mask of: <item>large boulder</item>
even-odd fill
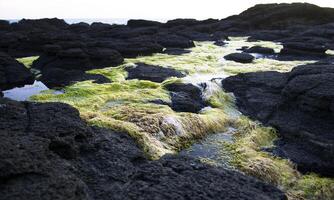
[[[112,82],[109,79],[102,75],[98,74],[89,74],[81,70],[70,69],[54,68],[50,68],[43,70],[42,76],[38,79],[41,81],[49,88],[62,87],[78,82],[82,81],[91,80],[95,83],[103,84],[104,83],[108,83]]]
[[[259,199],[286,200],[285,196],[281,191],[274,187],[237,172],[202,164],[190,158],[174,156],[167,156],[159,160],[153,161],[147,160],[131,138],[124,133],[117,133],[105,129],[89,126],[81,120],[77,110],[65,104],[59,103],[40,103],[18,102],[0,98],[0,186],[0,200],[11,199],[41,199],[45,200],[52,199],[71,199],[75,200],[90,199],[102,200],[113,199],[117,200],[126,199],[186,199],[190,196],[196,196],[206,200],[217,199],[240,199],[244,200]]]
[[[127,26],[134,28],[141,27],[159,26],[163,24],[161,23],[156,21],[152,21],[139,19],[132,19],[127,22]]]
[[[155,53],[160,53],[163,51],[164,47],[157,43],[151,38],[149,39],[146,37],[135,37],[137,38],[132,38],[128,40],[108,40],[96,42],[95,43],[94,45],[101,46],[99,47],[111,48],[116,50],[121,53],[122,56],[130,58],[140,56],[147,56],[151,55]]]
[[[240,23],[244,22],[247,26],[248,29],[285,29],[290,26],[303,25],[316,25],[329,23],[333,22],[334,18],[334,8],[324,8],[314,5],[306,3],[294,3],[290,4],[282,3],[280,4],[260,4],[250,8],[240,14],[240,15],[229,18],[229,20],[236,20]]]
[[[0,52],[0,90],[5,90],[10,89],[14,87],[19,87],[23,86],[27,84],[32,84],[34,81],[34,77],[30,70],[13,58],[8,55],[4,53]]]
[[[33,64],[33,67],[37,68],[42,70],[50,68],[55,68],[83,70],[87,70],[96,68],[100,68],[118,65],[123,62],[123,58],[120,53],[115,50],[109,48],[97,47],[91,47],[81,42],[74,42],[64,42],[53,45],[48,45],[44,46],[44,54],[39,57]]]
[[[159,33],[157,36],[156,42],[163,46],[167,48],[187,48],[194,47],[195,45],[193,41],[189,39],[189,38],[174,34],[168,33]]]
[[[132,79],[149,80],[155,82],[162,82],[167,79],[171,77],[175,77],[179,78],[184,77],[186,75],[174,69],[165,67],[150,65],[144,64],[146,63],[137,63],[132,67],[128,67],[125,69],[128,73],[128,75],[127,79]]]
[[[202,109],[207,106],[207,105],[203,98],[201,89],[198,87],[192,84],[188,83],[189,84],[175,82],[177,83],[173,83],[165,85],[166,89],[171,92],[171,97],[172,103],[171,107],[174,111],[181,112],[190,112],[197,113]]]
[[[279,148],[281,152],[281,156],[287,157],[296,163],[299,170],[303,172],[316,172],[328,176],[334,176],[334,126],[333,122],[334,118],[334,85],[332,80],[334,80],[334,65],[323,65],[320,63],[316,65],[302,66],[294,68],[290,73],[268,72],[261,72],[241,74],[223,80],[223,87],[228,91],[234,93],[237,98],[237,104],[243,113],[266,124],[270,125],[277,128],[282,138],[282,142]]]
[[[229,60],[241,63],[249,63],[254,62],[252,61],[256,58],[255,57],[247,53],[232,53],[230,54],[229,54],[225,56],[224,57],[225,60]]]
[[[69,26],[63,19],[51,18],[44,18],[42,19],[23,19],[21,20],[17,23],[13,24],[13,28],[16,30],[18,30],[23,31],[21,30],[28,31],[36,30],[43,31],[56,31],[58,30],[67,28]]]
[[[275,54],[275,53],[274,49],[266,47],[256,46],[254,46],[245,50],[244,51],[244,52],[248,53],[252,53],[267,54]]]
[[[322,45],[318,45],[313,43],[292,42],[287,42],[289,43],[284,43],[284,47],[280,52],[281,55],[288,55],[307,56],[318,56],[322,57],[326,56],[326,52],[327,50],[326,46]]]

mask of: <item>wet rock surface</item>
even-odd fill
[[[279,147],[283,156],[288,158],[297,164],[298,169],[303,172],[316,172],[328,176],[333,176],[334,168],[333,156],[334,146],[334,124],[332,123],[334,119],[333,111],[334,95],[334,87],[333,83],[334,73],[334,65],[319,64],[315,65],[298,66],[288,73],[270,72],[264,72],[248,73],[226,78],[223,82],[223,87],[228,91],[234,93],[237,98],[237,104],[242,112],[253,118],[278,129],[283,142]]]
[[[128,75],[127,79],[132,79],[149,80],[155,82],[162,82],[167,79],[171,77],[176,77],[181,78],[186,76],[182,73],[174,69],[166,67],[157,66],[144,64],[145,63],[137,63],[132,67],[128,67],[125,69],[128,73]]]
[[[252,61],[256,58],[255,57],[247,53],[234,53],[224,56],[224,59],[233,61],[241,63],[249,63],[254,62]]]
[[[0,90],[5,90],[10,89],[14,87],[19,87],[23,86],[27,84],[31,84],[34,82],[34,78],[31,72],[22,64],[15,60],[15,59],[4,53],[0,52]]]
[[[171,107],[174,111],[181,112],[191,112],[196,113],[198,112],[207,105],[204,100],[202,96],[202,93],[200,88],[192,84],[188,83],[189,84],[183,83],[173,83],[165,86],[166,89],[171,92],[171,97],[172,103]]]
[[[1,161],[0,168],[0,188],[1,194],[0,199],[136,199],[186,199],[190,196],[202,199],[286,199],[283,193],[274,187],[263,183],[255,179],[236,172],[201,164],[190,158],[184,157],[166,156],[156,161],[148,161],[133,141],[125,134],[86,125],[80,118],[77,110],[65,104],[59,103],[39,103],[17,102],[5,99],[0,99],[0,157]]]
[[[191,198],[206,199],[286,199],[282,193],[273,187],[238,173],[202,164],[186,157],[166,156],[157,161],[149,161],[126,134],[89,126],[80,119],[77,111],[69,106],[58,103],[21,103],[2,99],[1,90],[32,83],[34,79],[29,70],[15,60],[14,57],[40,56],[33,66],[41,71],[41,80],[49,87],[62,87],[79,81],[92,80],[98,83],[108,83],[108,79],[101,75],[87,74],[85,70],[115,66],[123,63],[123,59],[162,53],[173,55],[189,53],[187,49],[195,46],[195,41],[213,41],[215,45],[224,46],[228,36],[250,36],[248,41],[262,40],[279,42],[284,46],[278,58],[283,60],[310,59],[319,60],[315,65],[298,67],[289,73],[265,72],[242,74],[223,80],[225,90],[233,92],[237,98],[237,104],[242,112],[278,129],[281,138],[276,153],[292,160],[302,172],[313,172],[333,177],[334,156],[333,143],[333,104],[333,58],[327,55],[326,51],[334,48],[334,10],[303,3],[294,4],[277,4],[257,5],[238,15],[221,20],[210,19],[201,21],[190,19],[181,19],[171,20],[166,23],[143,20],[130,20],[127,25],[115,25],[96,23],[90,25],[86,23],[68,24],[63,20],[57,19],[24,20],[10,24],[6,21],[0,20],[0,52],[0,76],[0,199],[187,199]],[[170,91],[172,104],[158,99],[150,102],[169,106],[177,112],[190,112],[197,113],[207,105],[202,97],[201,89],[192,84],[175,83],[164,86]],[[184,74],[168,68],[140,66],[129,70],[129,77],[160,82],[171,76],[182,77]],[[259,47],[241,49],[247,53],[273,54],[272,49]],[[252,62],[254,58],[250,54],[241,53],[230,59],[244,63]]]

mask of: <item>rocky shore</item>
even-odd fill
[[[230,199],[288,199],[280,184],[266,183],[246,174],[207,164],[186,156],[168,155],[187,146],[190,140],[203,138],[205,134],[220,132],[236,122],[223,111],[232,103],[226,92],[234,93],[238,109],[245,115],[276,129],[279,139],[275,141],[275,147],[264,149],[272,155],[290,160],[302,174],[315,173],[331,179],[334,175],[334,61],[331,51],[334,47],[334,8],[322,8],[308,3],[255,5],[239,15],[220,20],[212,19],[200,21],[192,19],[175,19],[165,23],[143,20],[129,20],[127,25],[114,25],[99,23],[88,24],[84,23],[68,24],[60,19],[21,20],[14,24],[0,19],[0,199]],[[204,49],[192,57],[182,57],[193,64],[189,66],[177,58],[195,53],[190,49],[199,46],[196,42],[211,42],[207,48],[224,48],[232,37],[248,37],[247,42],[268,41],[279,44],[283,47],[278,51],[273,47],[257,46],[244,46],[220,57],[223,62],[230,62],[232,67],[236,64],[244,70],[252,64],[260,65],[259,56],[283,63],[297,61],[314,62],[295,67],[290,71],[259,70],[248,73],[234,73],[224,65],[224,76],[217,74],[208,82],[187,82],[182,80],[203,71],[209,71],[218,61]],[[33,101],[18,102],[3,97],[2,91],[31,84],[36,80],[43,82],[48,88],[66,90],[58,97],[53,90],[42,94]],[[157,55],[156,60],[170,59],[174,65],[156,64],[146,57]],[[28,66],[20,63],[18,58],[36,56]],[[160,159],[149,160],[149,156]],[[217,88],[226,90],[217,92]]]

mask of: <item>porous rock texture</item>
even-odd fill
[[[287,157],[297,164],[298,169],[303,172],[315,172],[327,176],[334,176],[334,81],[334,66],[320,63],[311,65],[299,66],[295,68],[289,73],[269,72],[260,72],[241,74],[226,78],[223,82],[224,89],[235,94],[237,100],[237,104],[241,111],[247,115],[264,123],[277,128],[282,140],[279,148],[281,156]]]
[[[34,77],[30,71],[24,65],[20,63],[10,56],[5,53],[1,52],[0,53],[0,90],[5,90],[10,89],[16,87],[21,87],[27,84],[32,84],[34,81]]]
[[[148,65],[144,63],[136,63],[135,66],[128,67],[125,69],[128,73],[128,75],[127,79],[132,79],[149,80],[155,82],[162,82],[167,79],[173,77],[181,78],[186,76],[185,75],[185,74],[178,71],[172,68],[168,67],[164,67],[152,65]]]
[[[6,200],[11,199],[44,199],[97,199],[101,200],[112,199],[198,199],[286,199],[285,195],[274,187],[236,172],[201,164],[187,157],[167,156],[155,161],[148,161],[129,136],[123,133],[117,133],[105,129],[89,126],[80,119],[78,111],[68,105],[60,103],[41,103],[17,102],[0,98],[0,199]]]
[[[165,88],[170,92],[172,103],[171,107],[174,111],[181,112],[190,112],[197,113],[207,105],[203,98],[201,89],[197,86],[190,83],[181,83],[175,82],[177,83],[173,83],[165,85]]]

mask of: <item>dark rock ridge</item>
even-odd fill
[[[241,63],[249,63],[254,62],[252,61],[256,58],[255,57],[247,53],[232,53],[230,54],[229,54],[225,56],[224,55],[224,59],[233,61]]]
[[[326,46],[309,43],[296,42],[293,42],[289,43],[285,43],[283,48],[280,53],[282,55],[297,55],[306,57],[307,56],[316,56],[325,57],[326,55],[327,48],[325,47]]]
[[[172,68],[158,66],[143,64],[145,63],[137,63],[132,67],[128,67],[125,69],[128,73],[128,75],[127,79],[132,79],[149,80],[155,82],[162,82],[167,79],[171,77],[179,77],[177,78],[185,77],[185,74],[182,73]]]
[[[0,194],[0,200],[15,199],[44,199],[94,199],[98,200],[117,199],[185,199],[196,197],[202,199],[241,199],[245,200],[260,199],[266,200],[270,199],[277,200],[286,199],[285,195],[274,187],[237,172],[202,164],[190,158],[184,157],[168,156],[156,161],[148,161],[133,141],[125,134],[86,125],[80,118],[77,110],[67,105],[60,103],[40,103],[18,102],[0,98]]]
[[[200,88],[192,84],[188,83],[189,84],[175,82],[177,83],[173,83],[165,85],[165,88],[171,92],[171,97],[172,103],[171,107],[174,111],[181,112],[190,112],[197,113],[203,108],[207,106],[207,104],[204,100],[202,96],[202,92]]]
[[[19,87],[23,86],[27,84],[31,84],[34,82],[34,78],[31,72],[24,65],[20,63],[16,60],[8,55],[4,53],[0,52],[0,90],[5,90],[10,89],[15,87]]]
[[[334,31],[334,9],[328,8],[322,8],[314,5],[303,3],[296,3],[292,4],[275,4],[257,5],[238,15],[221,20],[210,19],[201,21],[190,19],[179,19],[171,20],[165,23],[143,20],[129,20],[128,25],[114,25],[99,23],[94,23],[90,25],[86,23],[68,24],[63,20],[57,19],[22,20],[17,23],[10,24],[6,21],[0,21],[0,51],[4,52],[13,57],[21,57],[39,55],[39,59],[34,63],[34,67],[41,69],[52,68],[67,70],[83,70],[106,67],[117,65],[122,62],[123,58],[151,55],[155,53],[162,53],[167,48],[165,53],[176,54],[185,53],[180,50],[195,46],[194,41],[214,41],[216,45],[224,45],[229,36],[250,36],[249,40],[267,40],[281,42],[284,46],[280,59],[295,59],[298,53],[300,59],[310,59],[304,55],[312,56],[316,55],[315,60],[319,55],[324,57],[326,49],[334,49],[333,41]],[[180,49],[174,51],[169,49]],[[255,51],[265,51],[258,49]]]
[[[295,3],[289,4],[283,3],[281,4],[260,4],[250,8],[243,12],[239,15],[231,17],[230,19],[234,19],[244,26],[244,28],[255,29],[285,29],[291,26],[302,25],[307,25],[309,26],[330,23],[334,22],[334,15],[333,8],[322,8],[318,6],[306,3]]]
[[[168,48],[163,51],[164,54],[173,55],[179,55],[186,54],[191,52],[191,50],[184,49],[180,48]]]
[[[40,58],[33,63],[33,67],[42,70],[43,74],[43,70],[53,68],[59,68],[71,70],[75,69],[78,70],[87,70],[96,68],[100,68],[118,65],[122,63],[123,59],[120,53],[112,49],[108,48],[103,48],[94,46],[92,47],[88,44],[77,41],[71,41],[52,45],[48,45],[44,46],[44,54],[40,56]]]
[[[74,70],[69,70],[58,68],[49,68],[51,69],[47,69],[43,70],[43,74],[41,78],[38,79],[43,82],[47,87],[51,88],[64,87],[71,84],[82,81],[91,80],[95,83],[103,84],[104,83],[108,83],[112,82],[109,79],[102,75],[98,74],[89,74],[83,71],[72,69]]]
[[[245,49],[244,52],[248,53],[252,53],[267,54],[275,54],[275,53],[274,49],[266,47],[257,46],[253,46],[253,47]]]
[[[282,139],[282,144],[278,146],[281,151],[282,156],[287,157],[297,164],[298,169],[303,172],[316,172],[326,176],[334,176],[334,110],[334,65],[330,65],[318,63],[317,65],[309,65],[296,67],[290,73],[268,72],[263,72],[240,74],[223,80],[223,87],[228,91],[234,93],[237,99],[237,104],[241,111],[251,117],[259,120],[264,123],[277,128]]]

